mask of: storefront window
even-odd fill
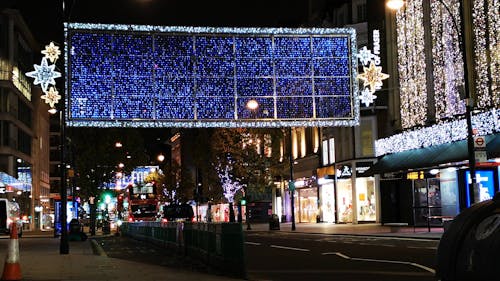
[[[375,183],[373,177],[367,177],[365,178],[357,178],[356,181],[357,210],[358,221],[376,221],[376,212],[375,189]]]
[[[414,204],[414,222],[416,226],[433,225],[442,225],[442,220],[432,217],[438,216],[442,216],[441,199],[441,195],[440,178],[430,178],[428,179],[413,180]]]
[[[317,188],[305,188],[298,190],[299,196],[299,202],[300,206],[299,215],[299,222],[316,222],[316,217],[318,213],[317,202],[318,199],[317,194]]]
[[[459,204],[458,183],[457,172],[455,168],[449,168],[440,170],[440,182],[441,190],[442,216],[456,216],[459,212]]]
[[[352,222],[352,188],[351,179],[340,179],[337,183],[337,192],[338,214],[339,214],[338,221],[344,223],[348,222]]]
[[[322,220],[325,222],[335,222],[335,206],[334,187],[333,180],[332,183],[325,184],[321,185],[321,197],[320,195],[321,200]]]

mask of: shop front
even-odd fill
[[[499,184],[500,180],[498,152],[499,135],[487,137],[488,143],[486,149],[488,157],[487,161],[478,162],[475,170],[477,182],[473,189],[471,182],[470,172],[467,162],[467,148],[465,140],[432,147],[412,150],[383,156],[372,170],[380,174],[381,202],[383,206],[382,223],[393,222],[405,222],[411,225],[420,226],[442,226],[444,221],[451,219],[464,209],[470,207],[472,204],[491,199],[495,193],[500,191]]]
[[[344,223],[373,222],[377,221],[378,206],[377,201],[378,192],[376,186],[376,182],[374,176],[365,176],[364,174],[373,164],[373,162],[367,161],[353,161],[340,164],[319,168],[317,170],[320,199],[320,213],[321,221],[333,223]]]
[[[296,187],[295,200],[295,217],[298,223],[306,223],[317,222],[317,216],[319,215],[318,202],[318,187],[314,185],[311,177],[306,179],[302,179],[295,182]]]
[[[323,167],[316,169],[317,179],[318,177],[317,183],[319,187],[319,193],[320,195],[319,200],[320,204],[319,208],[320,220],[323,222],[336,223],[336,216],[335,193],[335,169],[333,165],[329,166]]]

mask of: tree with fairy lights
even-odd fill
[[[230,160],[229,158],[227,164],[224,165],[219,163],[216,169],[221,182],[224,197],[228,200],[229,206],[229,218],[230,222],[235,222],[235,217],[233,205],[235,193],[246,186],[239,181],[232,172],[233,169],[231,164],[235,161]]]

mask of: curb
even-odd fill
[[[363,233],[330,233],[314,232],[294,231],[284,230],[280,230],[276,232],[280,232],[288,233],[307,234],[321,235],[340,236],[348,236],[369,237],[392,238],[402,239],[406,239],[429,240],[436,240],[440,241],[441,237],[425,236],[407,235],[387,234],[367,233],[361,234]],[[249,231],[243,231],[246,232],[274,232],[276,231],[270,230],[253,230]]]
[[[103,249],[98,243],[95,239],[90,239],[90,241],[92,248],[94,254],[97,255],[105,257],[108,257],[106,253]]]

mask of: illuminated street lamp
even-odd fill
[[[251,110],[253,111],[257,109],[259,106],[258,102],[254,99],[252,99],[248,101],[246,107]]]
[[[164,155],[160,153],[157,157],[157,159],[159,162],[163,162],[165,160],[165,156]]]
[[[466,2],[468,3],[467,7],[470,7],[470,1],[466,0],[459,0],[460,8],[460,27],[458,27],[455,17],[451,11],[449,6],[442,0],[438,0],[445,8],[452,19],[455,30],[460,36],[459,41],[459,47],[462,54],[463,62],[464,79],[465,101],[465,105],[466,111],[465,115],[467,127],[467,137],[468,157],[472,188],[468,191],[472,202],[473,202],[478,198],[474,198],[474,191],[477,185],[476,176],[476,161],[474,153],[474,140],[473,135],[474,135],[472,123],[472,110],[474,105],[474,101],[470,94],[470,85],[468,67],[468,63],[465,44],[466,38],[466,28],[464,15],[465,11],[464,7]],[[389,0],[385,3],[390,9],[397,10],[404,6],[405,1],[401,0]]]

